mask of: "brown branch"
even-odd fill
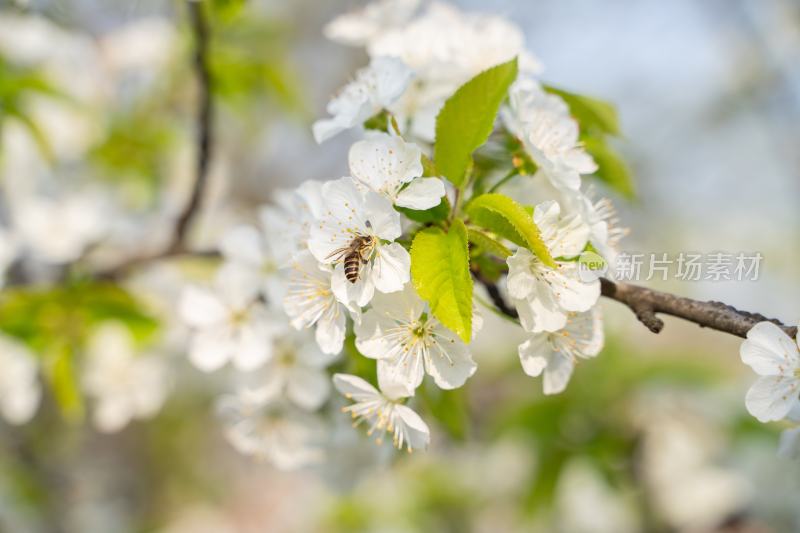
[[[198,115],[196,174],[194,185],[188,202],[177,219],[172,239],[167,249],[172,252],[182,249],[189,228],[199,209],[207,183],[212,151],[213,103],[211,91],[213,86],[208,63],[208,50],[210,35],[208,26],[201,1],[189,0],[188,5],[191,24],[194,36],[194,67],[197,78],[199,92]]]
[[[779,321],[757,313],[742,311],[721,302],[711,301],[705,302],[658,291],[632,284],[611,281],[601,277],[601,293],[604,297],[620,302],[632,310],[638,320],[654,333],[658,333],[664,328],[664,322],[656,314],[663,314],[681,318],[704,328],[708,328],[745,338],[748,331],[756,324],[763,321],[768,321],[777,325],[791,337],[797,336],[797,327],[786,325]],[[504,300],[496,284],[486,279],[478,272],[473,271],[474,278],[486,287],[488,294],[499,311],[512,318],[518,318],[518,312]]]
[[[769,318],[757,313],[742,311],[721,302],[711,301],[705,302],[658,291],[631,284],[615,282],[601,277],[601,292],[603,296],[624,304],[630,308],[639,320],[654,333],[660,332],[664,325],[663,321],[655,315],[659,313],[677,317],[704,327],[728,333],[740,337],[745,338],[748,331],[756,324],[763,321],[773,322],[784,330],[790,337],[797,336],[797,327],[786,326],[778,320]]]
[[[102,279],[116,279],[138,267],[159,260],[184,255],[215,256],[218,252],[191,252],[186,249],[185,241],[188,231],[200,208],[206,187],[213,150],[213,113],[212,80],[209,68],[208,55],[210,33],[201,0],[188,0],[188,9],[194,40],[193,64],[198,86],[197,128],[196,143],[197,147],[195,177],[190,196],[184,208],[177,218],[170,240],[163,249],[132,257],[127,258],[115,266],[96,272],[95,277]]]
[[[500,292],[498,286],[481,274],[480,269],[474,268],[470,270],[475,280],[484,286],[491,301],[500,312],[512,318],[517,319],[519,316],[515,308],[507,303]]]

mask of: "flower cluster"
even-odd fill
[[[203,371],[217,371],[229,361],[242,377],[234,392],[219,403],[230,441],[244,453],[262,456],[285,468],[320,459],[322,452],[314,415],[327,399],[329,387],[324,371],[343,350],[350,330],[354,341],[346,356],[376,359],[376,376],[337,373],[332,379],[336,389],[355,404],[343,408],[380,440],[387,431],[398,448],[424,448],[430,440],[429,427],[409,406],[428,375],[432,385],[446,390],[462,387],[478,370],[469,343],[480,332],[483,319],[474,307],[469,270],[485,277],[481,261],[490,260],[508,275],[497,280],[519,313],[519,324],[528,336],[518,349],[523,371],[532,376],[544,375],[545,394],[563,391],[578,360],[597,356],[603,344],[598,282],[579,278],[576,260],[587,249],[598,251],[611,261],[616,235],[610,224],[614,214],[607,200],[595,203],[581,186],[581,175],[593,173],[598,168],[579,140],[579,127],[566,102],[536,82],[539,62],[526,50],[520,29],[502,18],[464,13],[438,2],[421,10],[416,1],[384,0],[336,19],[325,30],[331,40],[365,48],[371,60],[328,104],[329,117],[314,123],[313,134],[319,143],[349,129],[360,137],[348,150],[349,176],[323,182],[311,181],[276,195],[277,204],[262,209],[259,226],[236,226],[219,242],[224,262],[210,286],[186,288],[181,301],[181,315],[191,329],[189,359]],[[454,182],[436,169],[437,115],[456,90],[489,68],[512,60],[520,71],[498,114],[497,134],[510,140],[500,162],[514,167],[519,183],[475,171],[468,184]],[[497,180],[491,192],[516,206],[535,203],[514,223],[533,228],[546,251],[522,244],[500,226],[475,226],[468,215],[470,199],[482,196],[477,180]],[[459,224],[480,237],[462,241],[467,262],[433,271],[434,279],[450,296],[427,292],[418,270],[435,269],[413,255],[416,237],[425,232],[454,235]],[[491,259],[482,248],[488,241],[509,252]],[[518,187],[512,197],[495,193],[501,186]],[[457,310],[465,328],[456,327],[452,317]]]
[[[580,260],[585,254],[613,266],[622,235],[611,200],[596,197],[588,177],[604,172],[592,153],[609,154],[604,136],[616,134],[616,119],[606,103],[552,88],[539,79],[540,62],[526,49],[522,31],[503,17],[463,12],[447,4],[405,0],[380,0],[360,10],[338,17],[325,28],[326,36],[339,43],[363,48],[370,60],[327,104],[327,116],[314,123],[311,132],[318,144],[343,133],[354,139],[347,154],[348,176],[306,181],[293,190],[274,191],[273,201],[248,222],[226,226],[210,256],[220,264],[206,278],[183,284],[184,271],[168,281],[179,293],[163,290],[161,282],[147,282],[168,304],[157,314],[166,331],[159,345],[148,345],[132,331],[146,322],[121,286],[65,284],[52,292],[70,307],[78,299],[97,306],[42,320],[73,325],[74,316],[95,317],[69,333],[85,353],[77,371],[96,428],[105,432],[119,431],[132,421],[151,417],[163,407],[173,382],[165,354],[180,351],[197,370],[224,380],[227,392],[216,402],[226,438],[240,452],[269,461],[281,469],[296,468],[322,461],[328,445],[322,411],[335,402],[380,443],[389,434],[395,447],[410,451],[428,447],[432,432],[415,409],[426,407],[420,387],[462,388],[479,370],[471,342],[484,332],[481,305],[514,321],[521,333],[518,354],[524,374],[541,378],[544,395],[563,393],[578,363],[599,355],[604,342],[599,279],[581,275]],[[105,227],[107,197],[94,191],[65,193],[56,199],[37,191],[14,199],[0,229],[0,275],[10,278],[46,271],[42,279],[60,281],[63,265],[82,267],[114,228]],[[741,349],[742,359],[761,376],[747,395],[747,409],[760,420],[800,422],[800,346],[773,323],[755,325]],[[24,423],[34,414],[42,397],[39,362],[28,347],[41,344],[27,326],[0,340],[0,414],[10,423]],[[44,361],[65,374],[72,374],[72,346],[50,343]],[[13,162],[31,152],[31,141],[20,151],[13,128],[3,133]],[[785,432],[781,447],[788,454],[800,454],[800,427]],[[56,149],[66,161],[86,156],[89,146]],[[157,258],[190,248],[181,242]],[[123,52],[109,44],[110,58]],[[330,399],[334,388],[345,398]]]

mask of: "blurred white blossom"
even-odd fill
[[[273,357],[257,375],[259,385],[270,390],[277,390],[295,405],[311,412],[322,406],[329,396],[330,390],[330,379],[325,369],[335,360],[336,356],[322,353],[312,337],[305,332],[290,332],[276,340]]]
[[[9,423],[16,424],[22,424],[28,422],[33,416],[39,404],[41,395],[41,388],[38,378],[38,365],[34,355],[28,348],[17,341],[4,335],[0,335],[0,412]]]
[[[320,443],[324,433],[324,427],[319,419],[290,405],[281,398],[279,390],[262,387],[255,390],[244,388],[231,395],[224,396],[217,402],[217,411],[225,427],[225,436],[234,448],[241,453],[269,462],[280,470],[292,470],[320,462],[325,457]]]
[[[281,320],[277,319],[258,298],[260,283],[251,270],[230,263],[221,267],[214,279],[214,288],[191,286],[184,289],[179,306],[179,311],[182,318],[193,330],[189,348],[189,359],[200,369],[208,372],[217,370],[230,360],[240,370],[252,370],[264,364],[273,354],[273,338],[285,328]]]
[[[123,324],[109,323],[100,326],[94,334],[91,340],[83,378],[84,387],[88,395],[95,400],[93,419],[95,426],[102,432],[114,432],[124,428],[132,419],[146,419],[155,415],[161,408],[166,398],[169,386],[169,380],[166,363],[162,356],[137,353],[134,340],[129,330]]]

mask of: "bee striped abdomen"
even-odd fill
[[[344,259],[344,271],[346,279],[351,283],[355,283],[358,279],[362,261],[360,253],[356,252],[351,252]]]

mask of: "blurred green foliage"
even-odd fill
[[[54,396],[65,417],[71,420],[80,420],[83,415],[83,402],[79,387],[75,361],[83,352],[93,331],[99,324],[110,321],[120,322],[129,328],[137,341],[144,343],[158,331],[158,322],[145,311],[143,307],[133,296],[118,285],[104,282],[69,282],[64,284],[51,287],[25,287],[5,289],[0,300],[0,330],[26,344],[41,358],[45,376],[49,382]]]
[[[67,98],[59,89],[49,82],[44,74],[38,69],[14,64],[0,55],[0,130],[8,120],[16,120],[26,129],[36,143],[42,154],[48,159],[52,159],[52,151],[49,140],[29,114],[28,105],[31,98],[40,97],[56,98],[66,102]]]
[[[666,350],[641,355],[636,347],[619,339],[611,339],[598,357],[579,364],[565,393],[546,397],[541,392],[541,380],[521,375],[517,354],[507,354],[503,365],[470,381],[468,390],[441,391],[426,380],[418,391],[415,405],[429,422],[445,432],[453,441],[442,441],[440,432],[430,460],[414,460],[403,454],[396,457],[392,484],[403,497],[385,502],[385,509],[374,505],[375,480],[365,478],[365,489],[342,494],[330,507],[322,522],[327,532],[370,532],[389,522],[418,531],[476,532],[476,516],[482,509],[499,505],[495,498],[517,512],[522,523],[540,524],[531,530],[546,531],[564,469],[578,459],[591,465],[613,489],[633,496],[641,519],[650,532],[665,527],[652,513],[638,463],[642,436],[640,423],[642,394],[660,390],[689,394],[718,390],[731,380],[733,369],[723,362],[699,353]],[[513,438],[535,459],[528,465],[520,464],[527,482],[510,494],[488,494],[476,488],[461,467],[471,471],[482,460],[481,456],[456,458],[464,452],[458,440],[467,435],[485,454],[496,444]],[[770,435],[774,440],[774,432],[743,412],[727,421],[726,434],[735,440]],[[466,398],[470,397],[476,402],[471,408]]]

